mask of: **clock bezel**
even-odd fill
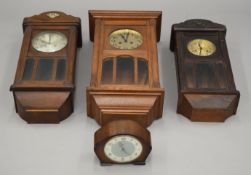
[[[67,47],[68,41],[67,34],[66,36],[63,32],[56,30],[58,31],[54,30],[50,30],[46,31],[42,31],[38,33],[31,38],[31,45],[35,51],[36,50],[37,52],[50,53],[50,54],[53,53],[58,52],[62,50],[66,47]],[[39,38],[37,37],[41,37],[43,35],[48,34],[48,33],[60,36],[64,39],[65,43],[65,44],[57,49],[56,49],[53,51],[44,51],[41,49],[37,48],[34,46],[36,41],[34,40],[37,39]]]
[[[145,161],[151,151],[152,148],[151,143],[151,138],[150,133],[147,129],[142,126],[137,122],[130,120],[115,120],[103,125],[100,129],[95,132],[94,139],[94,150],[96,154],[99,158],[102,165],[117,164],[128,164],[132,163],[142,165],[146,164],[145,163]],[[128,135],[134,137],[141,143],[142,147],[142,151],[140,155],[135,159],[129,162],[117,162],[112,160],[106,156],[104,151],[105,145],[111,138],[121,135]],[[128,127],[130,127],[129,131]]]
[[[129,28],[121,28],[121,29],[117,29],[111,32],[108,37],[109,43],[113,48],[121,50],[134,50],[140,48],[144,42],[144,39],[142,33],[136,30]],[[130,32],[135,33],[139,36],[141,41],[140,45],[139,45],[135,47],[129,48],[130,47],[124,48],[122,48],[114,46],[114,45],[115,44],[111,43],[111,39],[112,35],[116,32],[119,32],[121,30],[121,31],[126,30],[128,30],[128,34]]]
[[[71,37],[74,37],[72,33],[72,27],[65,27],[57,26],[59,27],[45,26],[41,27],[33,26],[32,29],[32,31],[30,35],[30,41],[29,46],[30,44],[27,55],[30,57],[35,57],[39,55],[39,56],[44,57],[58,57],[62,56],[63,57],[67,57],[67,52],[71,51],[70,50],[69,45],[73,38]],[[63,33],[66,37],[67,39],[67,43],[65,47],[60,50],[59,50],[55,52],[43,52],[37,51],[34,47],[33,49],[32,42],[33,38],[38,34],[42,32],[46,32],[47,31],[52,31],[59,32]]]
[[[194,60],[202,59],[206,61],[218,61],[223,60],[222,46],[220,42],[219,41],[220,36],[215,32],[206,32],[208,33],[201,32],[191,33],[185,32],[180,34],[176,41],[181,47],[179,48],[179,52],[181,53],[183,58],[185,58],[193,60],[196,59]],[[195,39],[202,39],[207,40],[211,42],[215,45],[216,49],[216,50],[213,54],[206,56],[201,56],[192,54],[187,48],[188,43]],[[183,41],[183,42],[180,41],[181,37]]]
[[[143,152],[143,146],[140,140],[136,137],[132,135],[125,134],[121,134],[119,135],[113,136],[108,139],[104,146],[104,152],[106,157],[112,161],[119,163],[128,163],[133,161],[140,157]],[[138,157],[134,157],[133,159],[126,161],[117,161],[108,156],[105,150],[106,149],[106,145],[112,140],[120,137],[130,137],[134,139],[138,142],[139,142],[141,149],[140,153],[136,156]]]
[[[187,49],[191,54],[201,57],[207,57],[213,55],[217,50],[217,48],[215,44],[211,41],[207,39],[197,38],[190,40],[187,44]],[[209,45],[211,45],[212,49],[207,55],[201,55],[194,53],[191,49],[193,48],[191,48],[192,46],[191,45],[195,42],[200,40],[201,41],[207,42],[206,43]]]

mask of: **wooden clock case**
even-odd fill
[[[172,27],[170,50],[175,53],[176,68],[178,85],[178,98],[177,113],[181,114],[193,121],[214,122],[222,122],[232,115],[236,113],[240,95],[239,91],[236,90],[225,38],[226,34],[226,27],[223,25],[211,22],[211,21],[199,19],[193,19],[178,24],[174,24]],[[209,40],[215,44],[216,48],[216,52],[209,56],[197,56],[190,53],[187,48],[188,42],[197,38]]]
[[[122,119],[130,119],[138,122],[145,127],[149,126],[154,120],[159,118],[162,116],[162,112],[164,95],[164,90],[160,87],[158,70],[157,51],[156,43],[160,38],[161,12],[119,11],[93,11],[89,11],[90,35],[90,40],[95,42],[94,43],[91,80],[90,85],[87,89],[87,114],[98,122],[101,126],[113,120]],[[107,58],[115,58],[121,55],[130,55],[135,59],[139,57],[147,60],[149,68],[149,84],[145,85],[137,84],[124,84],[114,83],[115,80],[110,84],[102,84],[102,61]],[[112,48],[109,43],[107,38],[112,31],[122,28],[128,28],[136,30],[142,33],[144,40],[143,44],[139,48],[130,50],[123,50]],[[113,80],[116,78],[114,74],[115,74],[113,70]],[[113,68],[115,71],[115,64],[113,61]]]
[[[90,85],[86,90],[87,98],[87,112],[88,116],[96,120],[101,127],[95,134],[95,152],[99,159],[102,165],[111,164],[117,164],[105,156],[103,151],[105,142],[114,136],[123,134],[135,136],[143,144],[143,152],[140,157],[133,161],[134,164],[144,164],[147,157],[151,150],[151,143],[150,132],[146,129],[155,119],[159,119],[162,115],[164,96],[164,89],[160,88],[158,68],[157,47],[156,43],[160,40],[161,18],[161,12],[153,11],[115,11],[91,10],[89,14],[90,40],[94,42],[93,49],[91,80]],[[140,32],[143,38],[142,45],[134,49],[118,49],[111,46],[108,39],[110,34],[119,29],[130,29]],[[127,79],[123,82],[120,77],[118,72],[122,69],[117,68],[119,59],[125,59],[129,57],[133,60],[134,74],[132,82]],[[145,73],[146,81],[141,81],[142,77],[139,70],[140,59],[147,64],[147,70]],[[111,65],[110,69],[105,69],[105,62],[110,59]],[[110,83],[104,83],[102,76],[110,78]],[[104,70],[112,70],[108,76],[104,76]]]
[[[103,150],[104,150],[104,146],[106,142],[110,139],[115,136],[122,135],[130,135],[137,138],[141,143],[143,146],[143,150],[141,154],[137,159],[133,161],[133,164],[138,165],[145,165],[145,161],[150,153],[152,148],[151,141],[151,137],[150,132],[139,124],[139,123],[132,120],[115,120],[106,124],[98,130],[96,131],[94,136],[95,140],[95,145],[94,150],[97,156],[99,157],[101,165],[108,165],[115,164],[117,163],[113,161],[106,157],[106,156]]]
[[[74,17],[61,12],[53,11],[49,12],[45,12],[31,17],[24,18],[23,25],[24,36],[19,59],[14,83],[10,89],[13,93],[15,103],[16,111],[27,123],[58,123],[69,116],[73,111],[73,99],[75,86],[74,83],[74,76],[77,47],[82,47],[81,24],[80,18]],[[68,43],[63,49],[52,53],[40,52],[34,49],[31,45],[32,38],[38,33],[44,31],[60,31],[67,37]],[[44,71],[44,74],[48,73],[49,74],[47,79],[38,80],[37,76],[39,69]],[[50,63],[51,67],[46,67],[42,68],[42,60],[45,60]],[[28,74],[28,78],[24,77]]]

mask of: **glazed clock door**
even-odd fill
[[[230,62],[226,41],[226,28],[224,25],[215,23],[208,20],[204,20],[192,19],[172,26],[172,30],[170,48],[175,54],[178,85],[179,89],[177,112],[183,115],[193,121],[216,122],[224,122],[227,118],[236,113],[239,99],[239,93],[236,89],[232,72]]]
[[[107,84],[126,85],[148,85],[149,80],[148,79],[148,74],[149,74],[147,61],[143,58],[136,58],[129,56],[117,56],[119,57],[112,58],[108,58],[103,60],[102,69],[102,74],[101,83],[105,85]]]

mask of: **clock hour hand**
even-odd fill
[[[118,143],[121,149],[125,154],[129,155],[129,154],[125,149],[122,143],[120,142]]]
[[[200,47],[200,51],[199,55],[201,55],[201,52],[203,48],[201,47],[201,43],[198,43],[199,49]]]
[[[125,42],[127,42],[129,35],[129,31],[126,35],[126,37],[125,40],[126,38]]]
[[[120,35],[123,39],[126,43],[127,42],[126,39],[123,34],[120,34]]]
[[[49,34],[49,45],[51,42],[51,34]]]
[[[39,39],[39,41],[45,44],[47,44],[49,43],[43,40],[44,39]]]

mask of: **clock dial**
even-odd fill
[[[143,39],[142,35],[138,32],[134,30],[128,29],[119,29],[121,30],[117,30],[111,33],[109,37],[109,41],[112,46],[119,49],[133,49],[137,48],[143,43]]]
[[[204,39],[193,39],[195,40],[191,40],[187,45],[187,48],[189,52],[197,56],[209,56],[213,54],[214,52],[215,54],[216,48],[215,44],[208,40]]]
[[[67,44],[67,38],[63,33],[54,31],[47,31],[39,33],[32,39],[32,47],[38,51],[43,52],[49,52],[49,53],[58,51],[64,48]]]
[[[123,163],[130,162],[138,158],[141,154],[143,149],[142,145],[139,140],[132,136],[126,135],[120,135],[118,136],[113,137],[105,144],[104,151],[106,156],[110,159],[114,161],[119,163]]]

